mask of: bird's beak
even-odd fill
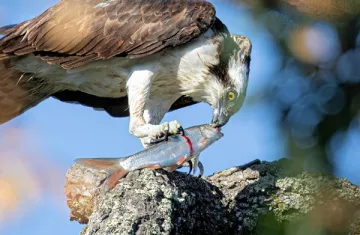
[[[212,121],[212,125],[215,127],[221,127],[223,126],[229,121],[230,117],[229,115],[226,115],[222,108],[221,109],[220,104],[218,107],[214,109],[214,111]]]

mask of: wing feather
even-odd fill
[[[65,68],[73,68],[87,63],[94,60],[105,59],[120,55],[135,58],[146,56],[157,52],[165,48],[184,44],[200,35],[210,28],[216,19],[215,10],[211,3],[204,0],[116,0],[109,1],[100,0],[62,0],[37,17],[5,31],[5,35],[0,41],[0,54],[22,55],[35,52],[50,63],[58,62]],[[72,57],[65,62],[63,57]],[[61,57],[56,59],[51,57]]]

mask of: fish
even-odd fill
[[[126,157],[118,158],[79,158],[75,160],[76,163],[86,167],[106,172],[108,174],[107,181],[107,186],[109,190],[115,187],[119,180],[127,175],[129,172],[145,168],[156,169],[165,169],[171,172],[182,166],[185,162],[189,162],[193,157],[197,156],[205,149],[224,136],[220,128],[207,124],[189,127],[180,135],[169,136],[168,140],[161,142],[135,154]]]

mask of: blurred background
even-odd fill
[[[359,114],[360,106],[360,0],[249,0],[213,1],[218,16],[229,28],[232,33],[246,35],[253,41],[253,48],[249,87],[245,105],[223,129],[225,137],[205,151],[201,156],[206,175],[258,159],[271,161],[285,157],[294,159],[300,168],[304,166],[309,170],[326,172],[349,179],[354,184],[360,185],[360,118]],[[12,121],[0,126],[0,234],[11,235],[19,234],[36,235],[78,234],[83,226],[68,220],[68,210],[63,190],[66,170],[72,165],[75,158],[84,157],[118,157],[130,155],[143,149],[140,142],[128,133],[129,118],[113,119],[105,113],[78,105],[65,104],[53,99],[49,99]],[[57,2],[56,0],[2,0],[0,4],[0,25],[16,24],[35,16]],[[204,103],[166,114],[165,121],[177,119],[186,127],[209,122],[212,116],[212,109]],[[325,234],[320,232],[308,234]]]

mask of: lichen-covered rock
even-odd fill
[[[304,172],[294,177],[288,177],[276,180],[277,191],[271,196],[270,210],[274,212],[279,222],[289,221],[293,221],[305,215],[314,223],[320,225],[324,230],[329,231],[345,233],[352,230],[354,234],[360,232],[349,227],[355,228],[359,224],[360,198],[360,188],[343,179],[339,179],[319,173],[308,173]]]
[[[216,173],[209,177],[201,179],[178,172],[169,173],[161,170],[143,170],[130,173],[126,178],[122,179],[114,189],[108,192],[102,190],[101,183],[106,176],[78,165],[74,165],[68,172],[66,190],[72,219],[88,223],[81,235],[141,234],[280,234],[291,229],[306,234],[310,231],[331,232],[342,234],[360,234],[360,188],[343,179],[336,178],[317,173],[308,173],[292,167],[292,162],[284,159],[273,163],[255,161],[251,164],[244,167],[236,167]]]
[[[103,234],[220,234],[225,232],[231,226],[227,220],[227,211],[221,202],[222,194],[218,189],[209,183],[201,179],[194,177],[189,177],[182,173],[166,173],[162,171],[143,170],[131,173],[117,185],[114,189],[107,193],[101,195],[95,208],[93,213],[89,218],[89,224],[82,234],[84,235]]]
[[[93,208],[96,203],[97,196],[99,193],[101,183],[105,180],[107,174],[76,164],[67,171],[66,177],[65,194],[67,199],[67,203],[70,209],[70,220],[75,220],[81,223],[88,223],[88,217],[93,213]]]

